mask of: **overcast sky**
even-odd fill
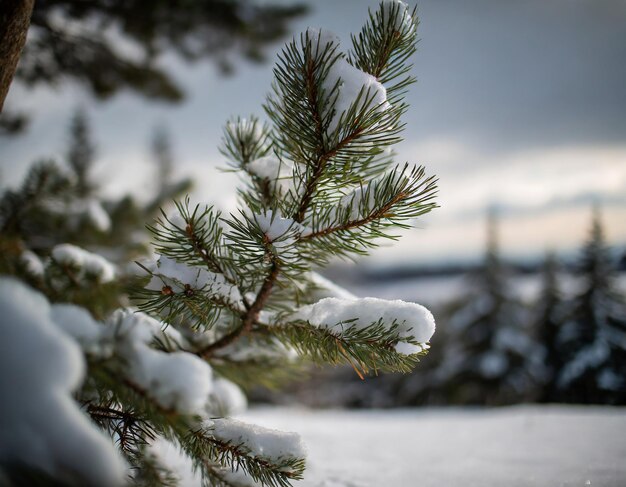
[[[588,231],[591,202],[600,202],[609,239],[614,245],[626,245],[626,0],[423,0],[419,3],[420,41],[413,68],[419,82],[411,88],[405,140],[398,148],[400,159],[426,165],[428,172],[440,176],[439,209],[424,217],[396,246],[375,253],[378,263],[406,261],[424,263],[476,258],[483,251],[485,208],[495,205],[500,208],[502,249],[510,256],[523,257],[538,255],[549,249],[566,252],[578,247]],[[68,119],[79,103],[89,108],[99,149],[98,178],[111,196],[131,190],[140,197],[150,189],[147,143],[154,125],[165,123],[172,133],[180,173],[194,175],[197,201],[219,201],[223,207],[233,207],[235,179],[215,171],[225,163],[217,148],[223,122],[232,115],[262,114],[261,104],[272,80],[271,63],[262,66],[238,65],[235,77],[222,78],[211,65],[188,66],[168,57],[188,95],[187,102],[177,106],[150,103],[131,94],[123,94],[106,103],[93,102],[78,86],[69,84],[55,91],[44,89],[29,91],[13,86],[6,107],[30,110],[34,118],[26,136],[0,140],[0,171],[8,184],[19,180],[27,163],[39,157],[62,156],[66,144]],[[310,26],[332,29],[347,43],[350,33],[358,30],[366,17],[366,7],[376,1],[324,0],[311,2],[312,12],[293,26],[296,33]]]

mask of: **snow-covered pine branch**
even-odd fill
[[[251,480],[272,487],[286,487],[290,485],[289,480],[301,480],[305,465],[306,451],[300,437],[294,433],[287,433],[260,427],[231,419],[214,419],[203,422],[201,427],[190,434],[201,458],[209,458],[219,460],[219,464],[236,470],[241,468]],[[213,474],[227,482],[227,478],[222,474],[223,470],[213,469]]]
[[[294,353],[321,363],[352,365],[360,376],[381,370],[408,372],[427,351],[435,326],[431,313],[418,304],[353,297],[335,287],[325,299],[323,291],[334,286],[321,282],[314,272],[335,257],[354,257],[376,247],[380,238],[395,239],[398,230],[433,209],[436,184],[423,168],[395,162],[391,147],[400,140],[403,124],[400,118],[407,108],[402,95],[413,80],[407,60],[415,50],[417,18],[402,1],[385,1],[370,16],[351,52],[343,53],[336,35],[320,29],[310,29],[285,46],[276,65],[274,82],[265,106],[267,123],[254,117],[234,119],[227,124],[221,149],[231,169],[239,171],[245,184],[239,191],[240,210],[227,216],[212,210],[211,206],[191,205],[189,199],[177,204],[175,214],[163,214],[151,228],[157,254],[152,262],[141,263],[148,276],[144,289],[135,294],[139,307],[178,331],[185,338],[169,349],[156,350],[145,341],[119,349],[131,366],[125,373],[133,393],[158,403],[155,418],[168,408],[188,410],[154,392],[170,390],[143,367],[144,361],[168,368],[166,355],[193,354],[206,362],[211,371],[247,385],[275,375],[277,369],[292,370]],[[228,485],[223,468],[242,467],[251,478],[267,485],[288,485],[289,480],[300,476],[304,465],[304,452],[288,443],[279,457],[270,453],[276,440],[238,423],[214,417],[201,428],[193,428],[183,435],[184,428],[159,419],[165,438],[175,432],[176,441],[207,479]],[[143,357],[135,367],[132,352]],[[173,375],[166,371],[157,375],[164,380]]]
[[[348,362],[361,376],[375,370],[409,372],[418,361],[418,357],[426,353],[429,347],[428,343],[435,330],[435,323],[432,314],[423,306],[398,300],[390,301],[374,298],[361,298],[343,299],[330,297],[300,308],[273,326],[275,332],[283,336],[299,352],[319,363],[338,364]]]

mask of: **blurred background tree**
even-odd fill
[[[99,182],[94,175],[94,169],[97,165],[97,148],[92,136],[89,116],[82,108],[78,108],[69,123],[67,148],[64,159],[59,162],[51,159],[35,161],[19,186],[0,192],[0,273],[17,275],[37,288],[41,288],[40,275],[33,271],[32,263],[49,256],[53,248],[61,244],[68,243],[97,252],[113,262],[122,266],[119,274],[120,286],[112,286],[106,309],[126,301],[122,288],[132,281],[134,272],[126,272],[127,262],[147,254],[148,234],[145,230],[145,223],[153,221],[161,207],[168,207],[173,200],[191,189],[191,179],[172,176],[172,169],[175,159],[167,130],[163,125],[157,129],[150,150],[154,164],[154,189],[144,204],[129,194],[116,199],[103,197]],[[82,285],[75,290],[82,292]]]
[[[578,263],[578,272],[583,281],[581,291],[569,301],[567,318],[561,329],[559,339],[563,353],[563,364],[556,379],[561,401],[580,403],[597,403],[626,404],[626,301],[616,286],[615,279],[616,265],[606,244],[599,211],[594,207],[590,236],[584,247]]]
[[[498,248],[496,215],[492,210],[488,219],[488,237],[487,250],[483,266],[470,277],[466,295],[459,300],[447,324],[451,342],[444,352],[440,369],[434,373],[443,381],[441,386],[447,390],[447,400],[453,403],[476,404],[508,404],[527,399],[526,394],[535,378],[536,347],[530,338],[527,328],[527,311],[509,287],[510,271],[502,260]]]
[[[559,399],[556,378],[563,365],[563,352],[559,337],[564,318],[564,301],[560,287],[558,276],[560,269],[556,256],[552,253],[548,253],[541,269],[541,289],[534,308],[533,328],[534,338],[543,348],[542,352],[543,356],[544,372],[542,379],[542,387],[537,399],[543,402],[553,402]]]
[[[41,0],[34,3],[27,43],[22,53],[15,79],[29,86],[41,84],[57,85],[64,80],[72,79],[84,84],[97,99],[106,99],[126,88],[151,99],[175,103],[181,101],[185,94],[172,72],[159,63],[159,59],[170,52],[190,62],[210,59],[217,63],[223,73],[230,73],[233,69],[232,57],[235,52],[253,62],[265,61],[264,47],[288,34],[288,22],[306,12],[304,5],[278,5],[241,0],[112,0]],[[6,132],[15,132],[25,128],[26,114],[10,112],[2,115],[0,128]]]

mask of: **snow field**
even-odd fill
[[[303,481],[294,483],[294,487],[601,487],[623,487],[626,483],[626,408],[567,406],[520,406],[496,409],[436,409],[345,411],[330,410],[318,411],[278,408],[251,409],[242,419],[267,427],[299,432],[308,449],[307,468]]]

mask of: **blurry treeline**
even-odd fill
[[[606,244],[599,209],[594,210],[589,236],[576,260],[566,273],[555,254],[548,254],[539,271],[540,291],[532,301],[524,300],[513,284],[517,274],[501,257],[497,242],[497,221],[493,215],[489,217],[487,250],[481,265],[466,275],[464,290],[458,297],[431,308],[438,323],[430,351],[410,376],[393,375],[369,378],[362,382],[350,369],[315,371],[310,382],[294,387],[290,396],[259,395],[260,400],[299,401],[321,407],[389,407],[427,405],[505,405],[523,402],[540,402],[602,404],[626,404],[626,297],[617,282],[617,261]]]

